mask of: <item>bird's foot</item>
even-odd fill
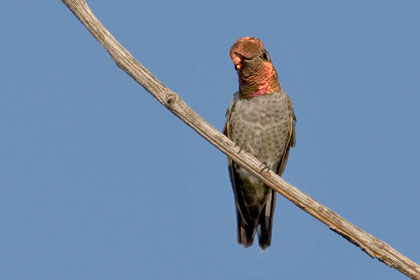
[[[267,163],[268,162],[262,162],[260,166],[260,167],[263,166],[263,167],[260,171],[259,173],[261,174],[265,171],[269,171],[270,169],[270,168]]]
[[[238,155],[239,154],[240,154],[243,149],[243,148],[242,144],[241,146],[235,143],[235,147],[239,147]]]

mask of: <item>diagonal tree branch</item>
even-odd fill
[[[396,269],[410,278],[420,280],[420,266],[394,249],[386,243],[353,225],[348,221],[325,206],[319,203],[293,186],[271,171],[261,172],[261,163],[256,158],[241,150],[235,144],[203,119],[196,113],[174,92],[169,89],[158,80],[131,55],[108,31],[99,21],[87,5],[86,0],[62,0],[80,21],[108,52],[117,65],[155,97],[159,102],[213,145],[264,182],[269,186],[299,207],[360,248],[373,258],[375,258]]]

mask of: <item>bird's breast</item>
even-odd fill
[[[263,95],[250,99],[237,99],[235,104],[231,113],[230,123],[231,131],[230,131],[232,140],[237,143],[240,147],[253,155],[261,161],[266,163],[272,168],[279,162],[286,148],[289,138],[291,127],[291,118],[293,118],[293,114],[290,109],[291,107],[291,101],[285,92],[281,91],[268,95]]]

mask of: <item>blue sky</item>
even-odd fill
[[[404,279],[403,275],[368,256],[285,199],[279,196],[275,217],[272,246],[264,252],[255,246],[246,250],[237,244],[234,205],[225,156],[172,115],[113,63],[109,56],[60,1],[1,1],[0,6],[1,62],[0,77],[0,279],[380,279]],[[225,112],[238,85],[235,71],[228,56],[229,48],[237,38],[249,35],[262,39],[278,71],[281,84],[293,100],[297,119],[297,145],[291,152],[284,178],[363,229],[383,240],[419,264],[420,260],[420,146],[420,22],[418,1],[184,1],[88,1],[91,7],[102,22],[125,47],[165,84],[178,93],[195,110],[218,129],[222,130]]]

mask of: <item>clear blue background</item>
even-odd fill
[[[282,197],[278,199],[272,245],[265,253],[255,246],[246,250],[237,244],[233,196],[227,172],[225,156],[175,117],[115,65],[104,50],[61,2],[57,1],[0,1],[0,35],[0,279],[373,279],[406,279],[402,274],[373,259]],[[225,112],[238,85],[235,71],[228,55],[229,48],[237,38],[249,35],[262,38],[279,73],[281,85],[293,99],[297,119],[297,146],[292,150],[284,178],[305,192],[414,260],[420,263],[420,16],[420,2],[415,0],[359,1],[104,1],[88,1],[96,15],[118,40],[167,86],[179,93],[188,104],[218,129],[222,130]]]

